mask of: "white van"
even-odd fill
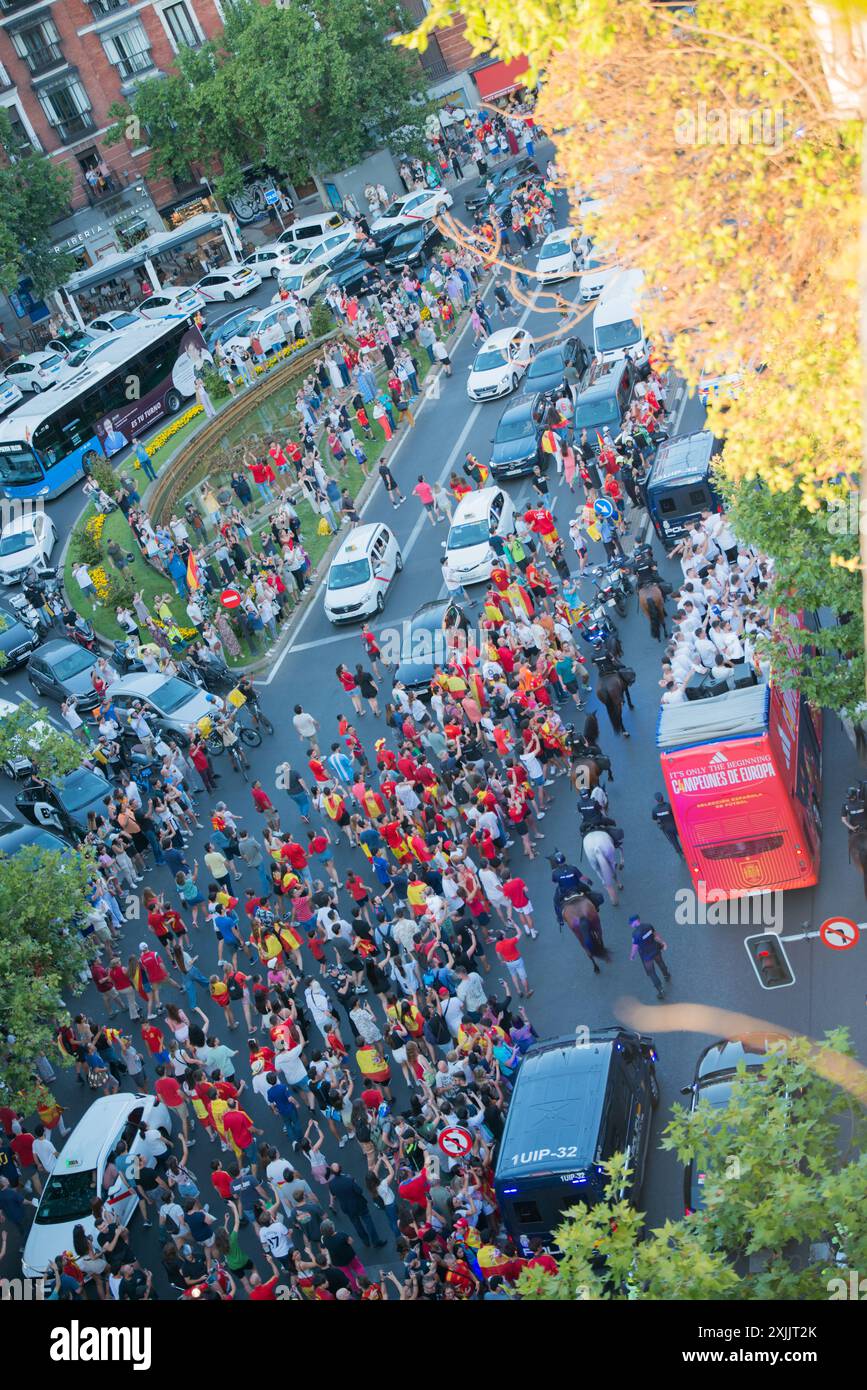
[[[346,220],[339,211],[332,209],[299,219],[286,228],[277,239],[282,245],[302,245],[307,242],[323,239],[332,232],[346,225]]]
[[[629,351],[639,366],[647,361],[648,349],[640,309],[640,300],[644,282],[644,274],[640,269],[623,270],[615,275],[604,289],[593,313],[593,345],[596,356],[611,360],[622,357]]]

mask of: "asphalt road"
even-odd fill
[[[767,993],[759,986],[742,943],[751,927],[678,925],[674,918],[677,890],[689,886],[687,870],[649,818],[655,790],[663,788],[655,744],[660,653],[643,617],[632,608],[620,625],[626,661],[639,672],[633,691],[635,711],[627,714],[630,741],[614,737],[601,710],[602,747],[612,756],[615,780],[610,790],[612,813],[625,830],[625,888],[619,907],[604,906],[601,919],[614,958],[596,978],[570,934],[560,935],[550,905],[549,866],[543,856],[528,864],[517,851],[513,863],[528,881],[540,936],[523,947],[534,995],[529,1013],[540,1036],[572,1033],[579,1025],[606,1026],[621,1018],[631,999],[648,1007],[644,1029],[657,1037],[662,1097],[653,1132],[658,1135],[681,1087],[690,1082],[697,1054],[713,1037],[697,1019],[695,1032],[665,1032],[666,1004],[658,1005],[638,962],[629,962],[628,916],[637,911],[655,924],[669,945],[667,959],[673,978],[668,1000],[740,1011],[815,1036],[840,1023],[851,1028],[860,1057],[867,1058],[864,998],[864,942],[850,954],[831,951],[816,940],[792,943],[788,951],[798,979],[792,987]],[[441,398],[423,402],[414,429],[402,431],[390,462],[408,501],[394,512],[378,485],[365,510],[366,520],[385,520],[396,532],[406,563],[391,591],[378,628],[398,626],[422,604],[441,593],[439,566],[445,523],[433,529],[410,494],[419,472],[444,479],[469,449],[484,460],[503,404],[474,404],[466,398],[465,375],[474,353],[468,333],[453,352],[454,377],[442,382]],[[289,722],[293,704],[300,702],[321,720],[324,746],[340,712],[352,712],[335,676],[336,665],[365,659],[357,628],[333,630],[318,598],[303,619],[290,644],[262,684],[262,704],[277,726],[277,733],[251,752],[252,772],[271,791],[287,829],[301,828],[293,803],[275,790],[275,766],[286,758],[303,766],[303,750]],[[784,932],[795,933],[832,915],[866,918],[861,883],[848,864],[839,812],[847,784],[858,774],[856,758],[835,717],[825,720],[824,838],[822,880],[816,888],[785,894]],[[642,1200],[652,1226],[682,1213],[682,1174],[674,1156],[651,1149]],[[574,795],[557,783],[554,803],[544,822],[543,855],[559,847],[573,860],[578,852]],[[224,766],[220,794],[250,829],[256,825],[248,787]],[[698,401],[683,400],[672,430],[687,432],[701,427],[703,413]],[[75,1117],[86,1097],[64,1073],[56,1089]],[[282,1132],[254,1098],[251,1113],[272,1141],[286,1149]],[[555,326],[550,314],[521,311],[530,331],[541,337]],[[368,714],[358,725],[368,751],[385,726]],[[210,1194],[207,1174],[210,1146],[201,1141],[193,1152],[194,1165]],[[158,1259],[154,1233],[137,1232],[134,1241],[143,1259]],[[3,697],[17,698],[28,689],[21,675],[0,679]],[[196,942],[206,974],[216,957],[216,947],[203,932]],[[555,511],[563,530],[571,515],[569,492],[559,489]],[[79,507],[77,492],[51,507],[61,521]],[[172,885],[165,869],[148,874],[148,883],[169,893]],[[132,951],[144,934],[134,922],[126,930],[125,947]],[[14,786],[0,780],[0,802],[12,810]],[[507,485],[515,501],[528,497],[526,480]],[[340,867],[350,867],[350,851],[339,850]],[[84,1004],[99,1016],[99,1002],[87,995]],[[348,1148],[339,1155],[361,1175]],[[661,571],[674,580],[674,567],[661,559]],[[603,559],[601,546],[591,547],[591,559]],[[336,1145],[328,1139],[325,1152],[336,1159]],[[201,839],[190,847],[198,855],[204,850]]]

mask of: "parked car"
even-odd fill
[[[548,457],[539,447],[542,432],[540,404],[544,404],[540,397],[524,395],[510,404],[501,416],[493,439],[490,466],[494,478],[498,480],[530,473],[537,462],[543,463]]]
[[[7,380],[0,375],[0,416],[16,406],[23,400],[23,394],[21,390],[14,382]]]
[[[524,379],[523,394],[535,396],[543,392],[554,397],[566,390],[572,395],[584,376],[592,360],[590,350],[580,337],[571,337],[563,341],[545,348],[536,354]]]
[[[538,184],[542,182],[542,175],[535,160],[527,156],[518,156],[502,165],[489,175],[481,176],[478,181],[477,189],[466,198],[465,205],[471,215],[484,209],[496,194],[506,193],[511,197],[512,190],[527,182]],[[490,190],[487,186],[489,182],[493,185]]]
[[[486,338],[479,349],[469,372],[467,384],[467,394],[471,400],[483,400],[497,398],[517,389],[520,380],[528,369],[535,351],[534,339],[525,328],[516,327],[496,330]]]
[[[699,1056],[693,1081],[690,1086],[682,1088],[681,1095],[690,1096],[690,1112],[702,1104],[718,1109],[726,1107],[731,1099],[736,1076],[743,1070],[751,1076],[760,1074],[770,1045],[766,1038],[748,1042],[741,1040],[730,1041],[726,1040],[707,1046]],[[684,1169],[684,1199],[686,1215],[703,1208],[706,1176],[700,1161],[690,1160]]]
[[[224,702],[220,697],[210,694],[178,677],[168,677],[160,673],[139,672],[120,677],[110,685],[112,701],[120,715],[131,712],[135,706],[140,706],[146,720],[153,719],[160,730],[185,735],[191,725],[208,716],[212,718],[223,710]]]
[[[550,232],[545,238],[539,250],[537,266],[537,276],[542,283],[552,283],[575,276],[583,264],[590,242],[587,237],[581,237],[574,228],[567,227]]]
[[[265,308],[234,316],[208,335],[208,344],[212,351],[218,343],[223,352],[229,354],[238,349],[249,350],[253,339],[257,339],[265,355],[302,336],[298,313],[287,303],[279,300]]]
[[[97,335],[83,330],[76,329],[61,332],[58,336],[49,339],[45,345],[45,349],[57,353],[63,357],[67,357],[81,348],[92,345],[97,340]]]
[[[579,299],[585,303],[599,296],[619,272],[619,268],[609,260],[601,259],[591,256],[584,261],[579,279]]]
[[[206,301],[194,286],[167,286],[142,301],[138,309],[140,316],[149,321],[176,319],[189,317],[203,308]]]
[[[405,266],[418,267],[430,260],[433,250],[444,242],[443,234],[433,221],[428,221],[416,226],[411,226],[400,231],[391,242],[385,261],[387,267],[398,270]]]
[[[92,713],[99,703],[89,676],[96,660],[96,655],[77,643],[64,639],[57,639],[45,644],[28,661],[27,674],[31,687],[38,693],[61,703],[70,696],[76,697],[78,711],[82,716]]]
[[[438,599],[422,605],[413,615],[404,629],[401,641],[401,659],[394,673],[394,681],[399,682],[410,692],[422,696],[428,695],[435,667],[445,665],[449,654],[447,634],[459,628],[464,634],[470,631],[470,623],[464,610],[452,600]]]
[[[13,518],[0,532],[0,584],[8,587],[19,583],[30,567],[48,563],[57,539],[55,523],[45,512],[37,511]]]
[[[447,539],[444,545],[448,562],[464,584],[485,582],[489,579],[495,558],[489,542],[492,528],[502,535],[509,535],[514,527],[514,507],[510,498],[497,486],[471,491],[462,498],[453,516]]]
[[[86,331],[92,335],[119,332],[142,322],[141,315],[136,312],[128,310],[110,310],[91,320],[86,326]]]
[[[245,264],[231,263],[209,272],[196,283],[195,290],[206,303],[216,302],[235,301],[253,292],[262,282],[261,274],[254,268]]]
[[[599,451],[599,436],[607,430],[612,440],[619,432],[623,418],[632,399],[635,377],[635,366],[629,358],[595,360],[575,396],[573,419],[574,438],[580,439],[582,430],[587,431],[587,444],[594,453]]]
[[[347,252],[347,257],[342,257],[329,268],[327,284],[334,284],[349,294],[368,293],[377,285],[386,283],[378,266],[372,265],[366,260]]]
[[[283,246],[273,241],[258,248],[245,257],[242,263],[243,267],[251,270],[258,274],[261,279],[275,277],[291,266],[294,248],[290,246]]]
[[[127,1140],[129,1153],[134,1157],[145,1149],[139,1127],[172,1130],[172,1120],[168,1108],[153,1096],[124,1091],[112,1096],[100,1097],[92,1103],[64,1143],[52,1172],[45,1183],[25,1245],[22,1258],[23,1274],[31,1279],[42,1276],[53,1259],[63,1251],[72,1249],[73,1228],[80,1223],[86,1236],[96,1239],[96,1224],[92,1209],[95,1199],[103,1200],[120,1227],[128,1226],[140,1201],[136,1189],[119,1176],[108,1185],[105,1180],[106,1169],[121,1140]]]
[[[445,210],[452,208],[453,200],[451,193],[441,187],[433,189],[421,189],[413,190],[397,197],[380,216],[371,223],[371,232],[375,236],[380,232],[389,231],[396,227],[405,227],[441,214]]]
[[[0,858],[10,858],[22,849],[32,845],[42,850],[59,852],[63,855],[68,855],[70,849],[66,843],[50,832],[41,828],[15,820],[11,820],[0,824]]]
[[[41,636],[39,630],[26,624],[16,613],[8,611],[0,605],[0,650],[6,658],[3,668],[3,673],[9,673],[24,666],[32,653],[41,645]]]
[[[359,620],[382,611],[390,586],[404,566],[396,537],[389,527],[381,523],[354,526],[343,541],[330,566],[325,588],[324,604],[326,617],[334,624]]]
[[[19,813],[25,820],[55,832],[74,844],[84,838],[88,830],[87,817],[89,812],[105,814],[105,798],[111,795],[112,785],[100,774],[87,768],[80,768],[53,783],[31,776],[24,787],[15,797],[15,804]]]
[[[28,392],[37,393],[55,386],[62,375],[64,360],[61,354],[49,351],[39,351],[20,356],[17,360],[9,364],[2,373],[2,380],[18,388],[19,392]]]

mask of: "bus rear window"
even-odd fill
[[[726,843],[697,846],[702,854],[711,861],[719,861],[745,858],[772,852],[781,848],[783,844],[783,834],[777,834]]]

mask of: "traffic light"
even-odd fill
[[[773,933],[745,937],[744,944],[760,984],[765,989],[773,989],[795,984],[795,977],[780,936]]]

